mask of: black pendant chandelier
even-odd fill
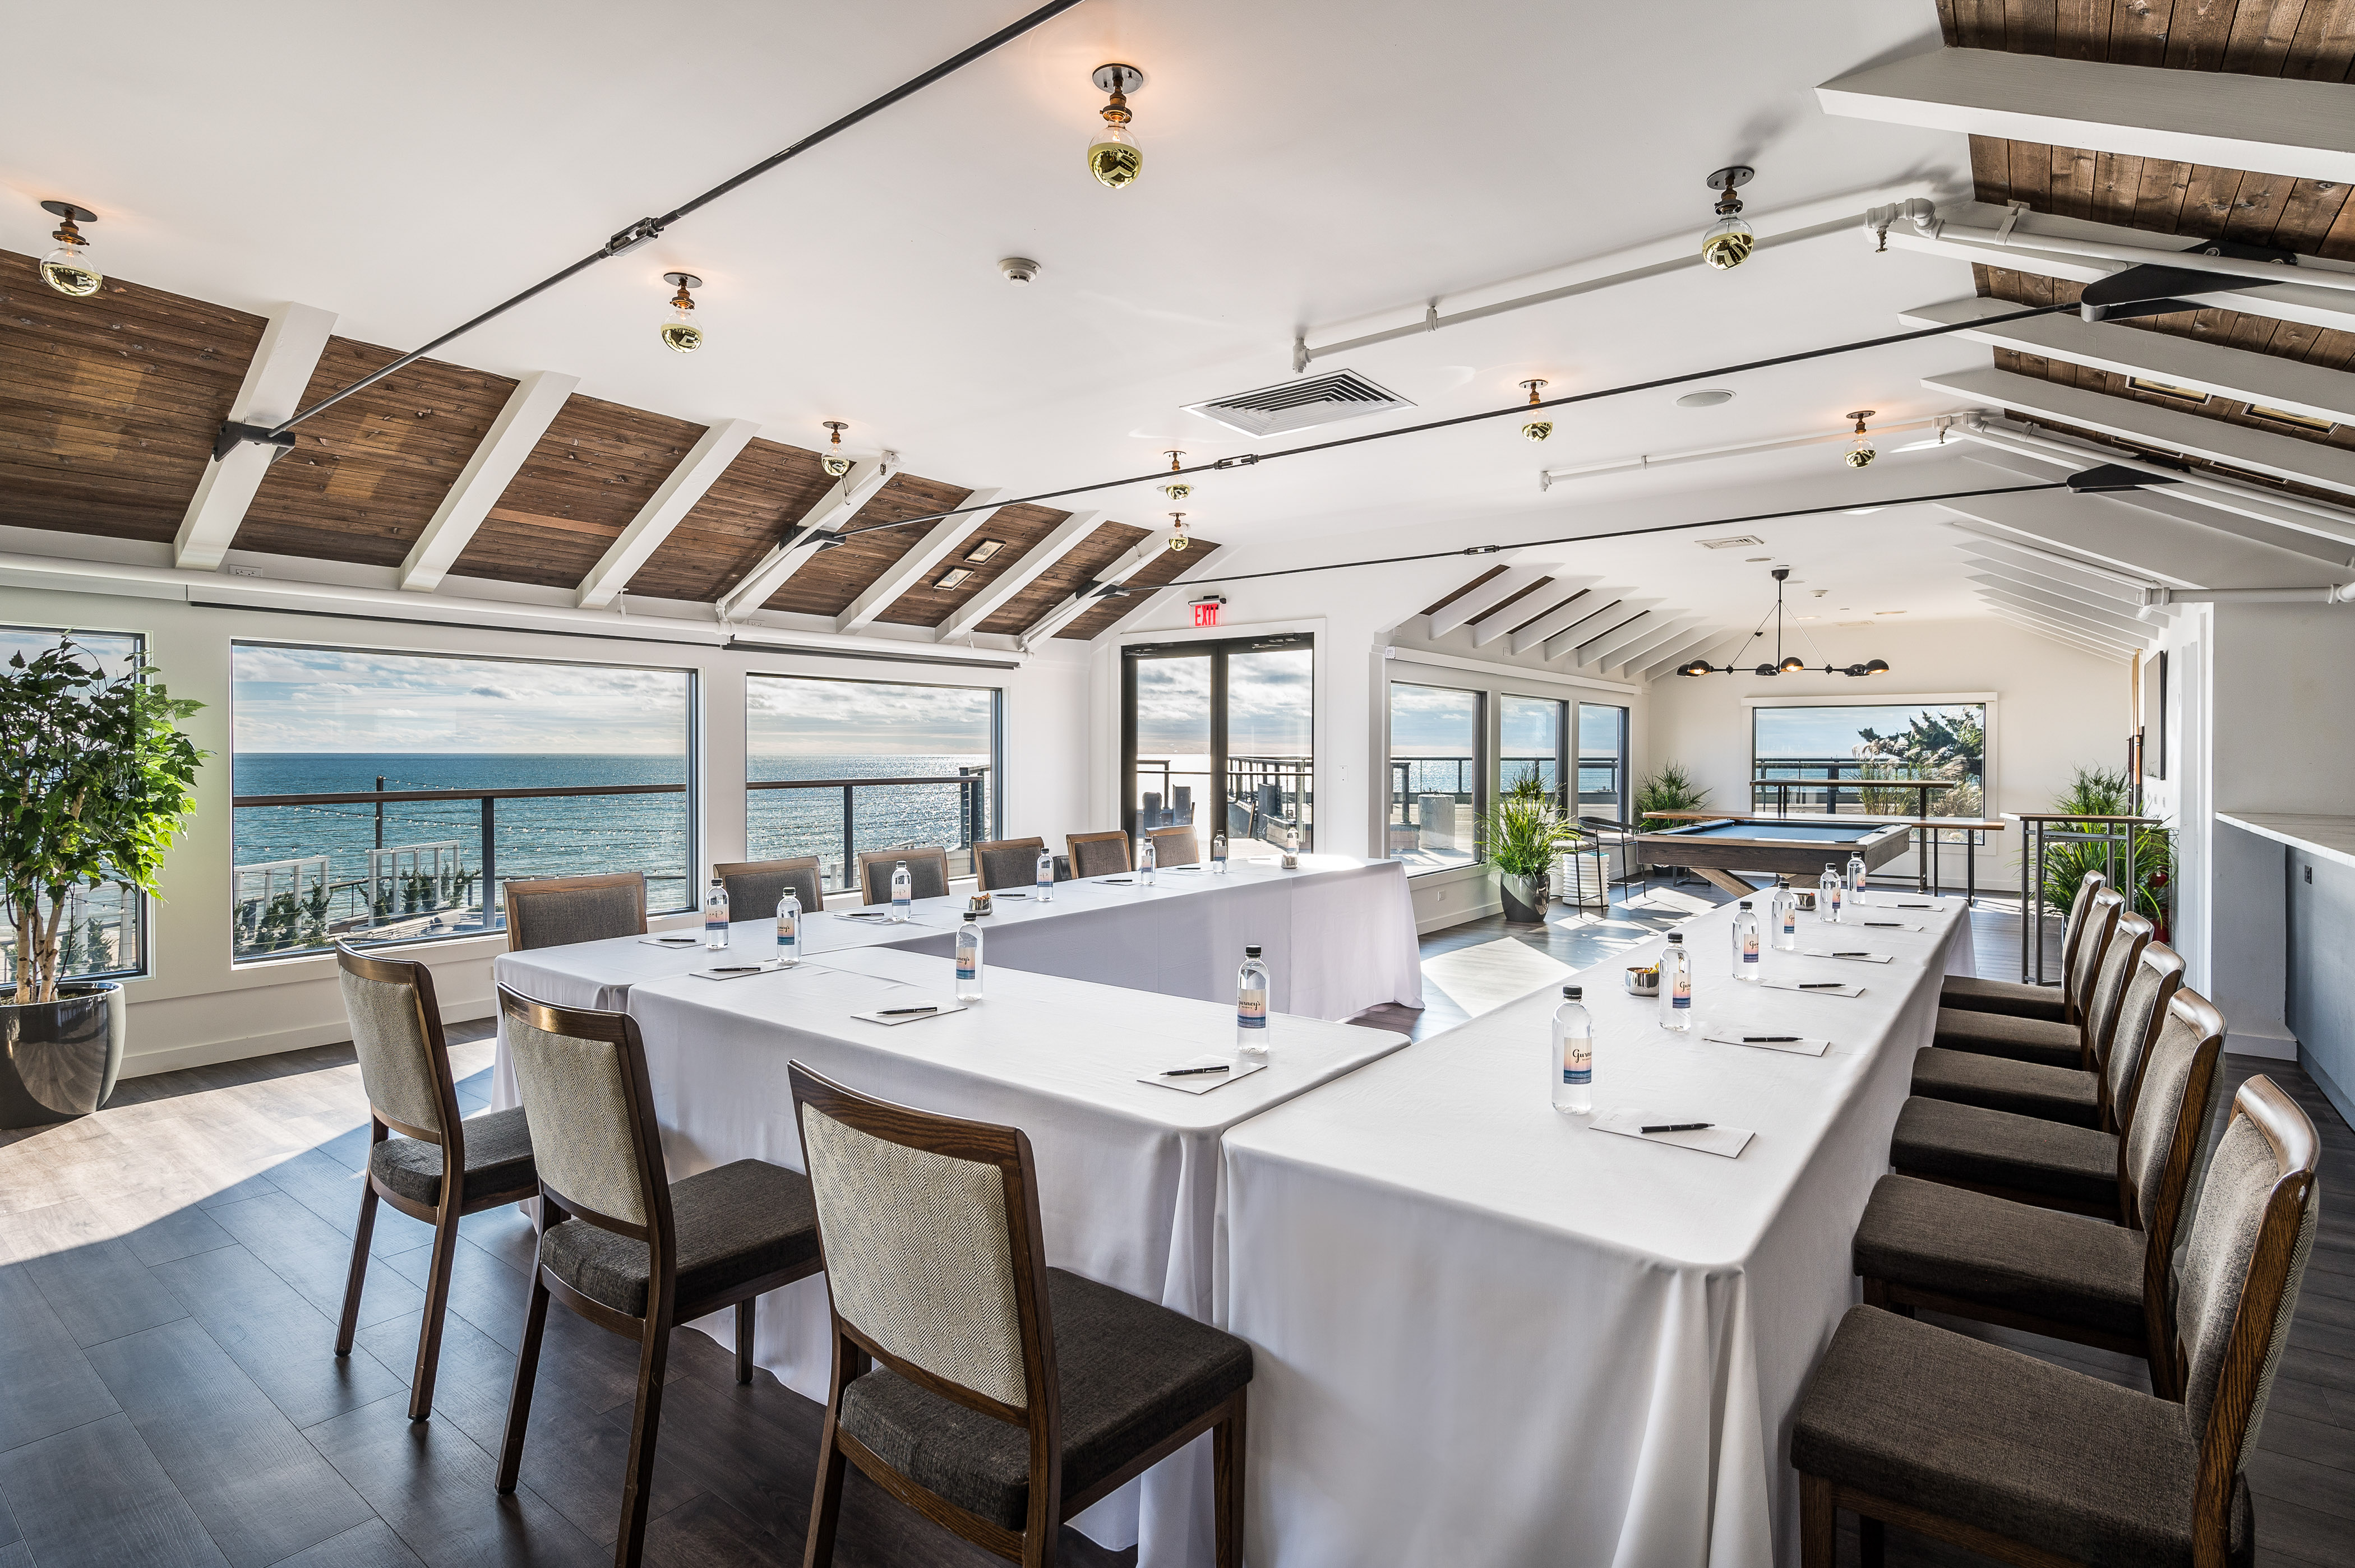
[[[1775,603],[1772,613],[1775,626],[1775,661],[1750,667],[1746,672],[1765,677],[1817,670],[1796,654],[1783,655],[1783,635],[1785,616],[1784,584],[1791,569],[1777,566],[1770,572],[1776,583]],[[1883,660],[1878,658],[1840,667],[1827,662],[1819,667],[1819,673],[1857,677],[1887,674],[1891,667]],[[1714,673],[1743,673],[1742,667],[1730,663],[1723,667],[1711,666],[1703,659],[1697,658],[1678,667],[1677,675],[1694,677]],[[1762,635],[1764,617],[1752,638]]]

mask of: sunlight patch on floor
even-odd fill
[[[1571,967],[1509,935],[1425,958],[1422,966],[1426,988],[1437,990],[1470,1017],[1477,1017],[1572,974]]]

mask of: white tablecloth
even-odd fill
[[[1873,914],[1924,923],[1920,933],[1805,925],[1803,946],[1868,947],[1897,955],[1888,965],[1769,953],[1766,974],[1862,983],[1854,999],[1753,987],[1728,978],[1730,908],[1701,915],[1683,928],[1697,958],[1696,1029],[1681,1037],[1657,1028],[1657,1002],[1624,993],[1621,965],[1651,962],[1658,938],[1586,973],[1586,998],[1596,1023],[1595,1107],[1751,1128],[1757,1136],[1737,1159],[1600,1133],[1549,1105],[1550,987],[1420,1044],[1231,1130],[1225,1140],[1229,1215],[1225,1326],[1254,1344],[1246,1546],[1252,1568],[1361,1568],[1365,1565],[1757,1564],[1796,1560],[1796,1489],[1785,1459],[1788,1412],[1855,1291],[1849,1247],[1908,1087],[1914,1051],[1933,1038],[1941,973],[1971,971],[1967,914],[1953,899],[1937,910]],[[1701,1040],[1710,1021],[1832,1040],[1822,1058]]]
[[[1208,1051],[1231,1052],[1233,1005],[1156,997],[990,965],[985,999],[958,1013],[889,1029],[849,1015],[914,997],[950,999],[949,963],[884,945],[829,952],[796,969],[726,982],[687,977],[639,982],[626,998],[643,1033],[672,1179],[748,1156],[803,1169],[786,1070],[793,1059],[863,1092],[933,1111],[1023,1127],[1035,1151],[1049,1262],[1205,1320],[1216,1311],[1221,1135],[1232,1125],[1405,1045],[1397,1033],[1282,1015],[1272,1018],[1270,1067],[1200,1096],[1135,1081]],[[1143,1563],[1209,1563],[1208,1440],[1153,1470],[1140,1488],[1127,1488],[1082,1516],[1081,1528],[1114,1549],[1143,1538]],[[830,1368],[824,1283],[811,1278],[762,1300],[756,1359],[790,1387],[823,1401]],[[503,1050],[496,1075],[495,1104],[513,1104],[512,1071]],[[543,952],[500,957],[501,982],[517,984],[515,973]],[[723,1343],[732,1342],[732,1322],[704,1324]]]

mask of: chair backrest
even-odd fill
[[[1038,1193],[1029,1144],[1018,1129],[938,1115],[873,1099],[828,1081],[794,1061],[789,1072],[837,1328],[895,1371],[974,1410],[1032,1428],[1055,1419],[1055,1379]]]
[[[1115,830],[1066,836],[1068,851],[1074,877],[1084,878],[1125,872],[1132,869],[1128,837],[1124,832]]]
[[[2089,1061],[2097,1066],[2106,1060],[2129,983],[2137,971],[2138,961],[2156,932],[2151,920],[2122,909],[2096,974],[2091,1001],[2080,1029]]]
[[[1199,837],[1192,827],[1181,826],[1154,829],[1148,836],[1154,844],[1157,866],[1196,865],[1202,861]]]
[[[506,1045],[527,1121],[533,1130],[535,1157],[543,1193],[572,1215],[603,1229],[649,1243],[657,1275],[667,1271],[673,1232],[668,1185],[642,1042],[634,1020],[623,1013],[552,1007],[500,986],[498,996]]]
[[[2084,916],[2093,895],[2108,886],[2105,873],[2089,870],[2081,879],[2064,925],[2062,961],[2063,975],[2070,973],[2084,927]]]
[[[2122,1129],[2131,1125],[2148,1051],[2166,1019],[2168,1004],[2182,984],[2187,967],[2184,959],[2168,945],[2153,941],[2145,944],[2120,1002],[2101,1062],[2100,1097],[2113,1125]]]
[[[945,849],[936,847],[917,848],[858,852],[857,859],[862,901],[871,905],[890,901],[891,879],[897,865],[904,861],[910,870],[912,898],[945,897],[949,890]]]
[[[975,845],[974,852],[977,885],[983,891],[1036,886],[1038,856],[1046,849],[1042,837],[986,842]]]
[[[367,1096],[374,1119],[408,1136],[452,1146],[463,1160],[459,1110],[431,971],[424,964],[368,957],[340,944],[336,947],[339,978]]]
[[[714,864],[713,874],[720,879],[729,895],[731,919],[760,919],[772,917],[788,887],[794,890],[805,912],[823,910],[824,901],[820,859],[816,855],[756,862]]]
[[[2082,1023],[2088,1014],[2094,987],[2124,901],[2122,896],[2105,887],[2090,898],[2083,929],[2073,959],[2065,971],[2064,992],[2071,1021]]]
[[[2211,1157],[2175,1277],[2179,1380],[2190,1431],[2202,1440],[2194,1521],[2222,1531],[2238,1474],[2254,1452],[2275,1365],[2285,1347],[2318,1212],[2318,1140],[2312,1124],[2286,1093],[2260,1074],[2241,1085],[2229,1123]]]
[[[509,880],[501,884],[509,948],[517,951],[646,933],[645,881],[642,871],[631,871],[587,876]]]

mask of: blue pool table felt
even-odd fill
[[[1876,822],[1849,826],[1754,823],[1703,824],[1667,830],[1662,836],[1734,838],[1749,840],[1779,840],[1794,842],[1853,843],[1885,829],[1888,824]]]

